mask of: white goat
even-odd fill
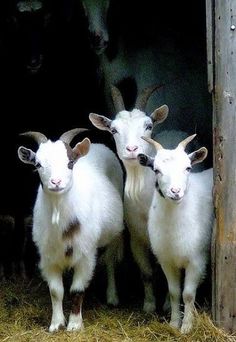
[[[171,317],[170,324],[174,327],[181,327],[181,332],[186,333],[191,330],[193,322],[194,305],[197,288],[204,275],[210,250],[211,232],[213,217],[212,187],[213,179],[212,168],[198,173],[190,173],[191,169],[194,164],[202,162],[207,157],[207,149],[203,147],[189,154],[184,151],[186,146],[196,135],[192,135],[184,140],[173,150],[165,149],[157,142],[149,138],[144,137],[144,139],[156,148],[157,152],[155,159],[144,154],[140,154],[138,158],[141,165],[147,166],[153,170],[156,175],[156,182],[155,189],[149,214],[148,229],[152,249],[165,274],[167,279],[171,302]],[[185,271],[183,292],[184,312],[183,320],[181,325],[180,305],[181,287],[181,270]]]
[[[112,95],[116,109],[118,113],[113,121],[103,116],[92,113],[89,116],[92,123],[98,128],[102,130],[106,130],[112,133],[116,144],[117,152],[124,165],[126,172],[126,176],[124,202],[125,218],[130,234],[131,249],[135,260],[141,271],[144,287],[144,311],[150,312],[155,311],[156,307],[152,284],[152,269],[149,258],[149,254],[150,244],[148,236],[147,226],[148,214],[154,189],[155,179],[153,172],[148,168],[144,168],[138,163],[137,156],[140,153],[155,154],[155,150],[140,137],[143,135],[150,138],[155,123],[159,123],[165,120],[168,114],[168,107],[164,105],[158,108],[149,116],[143,111],[150,95],[157,87],[154,86],[144,89],[137,98],[135,108],[131,111],[124,110],[124,103],[120,92],[116,87],[112,87]],[[161,133],[161,137],[164,141],[175,142],[177,138],[178,141],[187,135],[183,132],[170,131]]]
[[[83,294],[92,277],[96,261],[96,252],[98,247],[109,246],[105,259],[107,263],[108,277],[108,301],[117,303],[117,297],[114,279],[114,264],[119,256],[121,243],[121,235],[123,228],[123,205],[122,201],[123,181],[122,171],[118,160],[113,152],[103,145],[99,144],[91,144],[87,137],[72,149],[68,144],[81,129],[74,129],[63,134],[58,141],[53,142],[45,137],[41,132],[28,132],[24,135],[34,137],[40,145],[36,153],[22,146],[18,150],[18,156],[22,162],[32,164],[37,168],[42,183],[39,187],[33,214],[33,238],[39,250],[40,258],[40,266],[42,274],[48,283],[52,302],[52,318],[49,332],[57,331],[60,327],[65,325],[62,303],[64,291],[62,279],[63,270],[73,269],[74,273],[70,291],[72,298],[72,308],[66,330],[77,330],[83,327],[81,310]]]

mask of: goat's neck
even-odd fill
[[[144,191],[145,191],[147,182],[153,175],[149,174],[151,173],[149,169],[142,166],[137,162],[135,165],[131,165],[128,163],[123,162],[126,170],[125,194],[128,198],[129,198],[133,200],[137,200],[142,197],[141,196]]]
[[[52,217],[51,216],[52,224],[55,225],[59,225],[61,214],[62,208],[69,199],[70,190],[62,194],[52,193],[46,192],[48,191],[43,191],[45,197],[46,197],[48,204],[49,205],[51,209],[51,213]],[[69,203],[68,205],[65,207],[69,207]]]

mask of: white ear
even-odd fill
[[[208,151],[205,147],[203,147],[201,148],[196,151],[195,151],[188,155],[189,158],[191,162],[191,165],[193,165],[201,162],[207,157]]]
[[[90,121],[91,121],[94,126],[101,130],[106,130],[110,132],[110,128],[112,120],[111,120],[104,116],[93,113],[90,113],[89,116]]]

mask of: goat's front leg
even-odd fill
[[[178,268],[172,267],[169,264],[161,263],[161,266],[164,272],[167,279],[170,298],[171,308],[171,317],[170,324],[172,327],[179,328],[180,326],[181,318],[180,311],[180,307],[181,285],[181,272]]]
[[[144,288],[144,301],[143,310],[146,312],[154,312],[156,309],[156,302],[153,290],[153,273],[151,265],[149,258],[150,257],[149,253],[150,253],[148,248],[145,244],[131,236],[131,248],[133,255],[134,258],[140,269],[142,277]]]
[[[191,329],[193,324],[194,314],[194,306],[197,288],[200,281],[202,272],[200,267],[196,265],[194,265],[190,263],[186,269],[185,272],[185,277],[183,294],[184,310],[184,315],[181,330],[182,333],[186,333],[190,332]]]
[[[62,278],[62,274],[61,270],[57,269],[42,269],[42,273],[48,284],[51,298],[52,308],[52,316],[51,323],[49,329],[50,332],[54,332],[57,331],[65,326],[65,320],[63,312],[63,307],[62,303],[64,294],[64,290]]]
[[[71,297],[72,301],[72,306],[68,324],[66,329],[69,331],[75,330],[79,330],[83,328],[82,309],[82,305],[85,289],[87,288],[92,277],[95,266],[95,254],[90,256],[85,256],[81,258],[79,262],[74,268],[74,272],[72,284],[70,290]]]

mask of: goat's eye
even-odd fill
[[[187,167],[186,170],[188,172],[190,172],[192,168],[191,167]]]
[[[150,124],[147,124],[145,129],[148,130],[152,130],[153,126],[152,123],[148,123]]]
[[[161,174],[161,171],[158,169],[154,169],[154,171],[156,175]]]
[[[114,128],[111,128],[111,133],[114,134],[118,133],[119,132],[115,129],[117,128],[112,127]]]
[[[74,160],[70,160],[68,163],[68,168],[71,169],[73,168],[74,164]]]
[[[38,161],[35,165],[35,168],[38,169],[42,166],[41,165]]]

